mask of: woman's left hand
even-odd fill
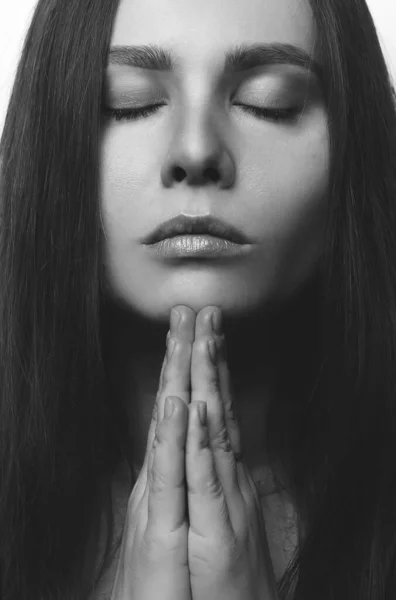
[[[188,556],[192,596],[193,600],[277,600],[275,578],[268,546],[264,521],[256,487],[243,461],[240,432],[233,407],[230,375],[226,359],[224,334],[213,331],[211,317],[213,312],[221,314],[219,307],[204,307],[197,316],[191,363],[191,399],[186,447],[186,477],[189,515]],[[217,366],[212,363],[207,348],[207,341],[214,338],[219,351]],[[207,426],[200,426],[196,409],[201,400],[207,405]]]

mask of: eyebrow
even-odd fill
[[[315,75],[322,81],[323,77],[323,67],[302,48],[291,44],[273,43],[269,44],[238,45],[232,48],[226,53],[223,70],[225,76],[241,71],[260,66],[283,64],[291,64],[307,70]],[[132,46],[118,45],[110,48],[107,66],[112,65],[136,67],[144,69],[170,72],[174,72],[180,65],[174,54],[168,50],[155,45],[146,45]]]

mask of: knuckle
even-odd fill
[[[208,377],[207,384],[208,390],[210,394],[220,394],[220,384],[218,379],[216,375],[214,374],[215,375],[211,375]]]
[[[148,474],[148,480],[151,491],[155,494],[161,492],[166,488],[167,482],[167,478],[165,474],[160,471],[156,465],[154,460],[153,465]]]
[[[155,435],[153,441],[153,448],[156,450],[157,446],[161,446],[165,441],[165,437],[163,429],[163,425],[164,421],[162,421],[162,422],[158,424],[155,431]]]
[[[205,484],[206,490],[209,495],[215,499],[219,498],[222,499],[223,497],[223,492],[222,487],[218,478],[216,477],[211,477],[206,480]]]
[[[194,495],[196,494],[200,497],[203,495],[211,498],[215,500],[222,499],[222,490],[221,486],[218,481],[214,478],[210,477],[195,483],[195,485],[191,485],[191,481],[187,481],[187,490],[190,495]]]
[[[220,450],[228,454],[228,453],[232,454],[232,446],[228,434],[227,430],[224,426],[214,437],[213,441],[213,445],[216,450]]]
[[[151,490],[155,493],[161,492],[165,487],[166,485],[166,479],[163,474],[162,474],[154,467],[153,467],[150,472],[149,477],[149,483]]]
[[[204,476],[200,476],[193,481],[187,477],[186,482],[187,493],[191,495],[208,496],[215,499],[219,499],[223,500],[223,490],[218,478],[209,474]]]
[[[161,421],[161,423],[157,424],[152,444],[152,447],[153,451],[158,450],[160,451],[162,446],[163,446],[166,441],[166,436],[164,430],[164,421]]]
[[[154,403],[152,414],[152,421],[155,423],[159,422],[158,421],[158,411],[159,413],[158,405],[159,397],[160,395],[158,391],[157,395],[156,400]]]
[[[234,422],[237,423],[239,422],[239,417],[238,413],[236,409],[235,402],[231,399],[233,398],[228,398],[226,401],[225,405],[225,409],[227,413],[229,419]]]

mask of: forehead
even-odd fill
[[[277,42],[297,45],[314,56],[315,25],[311,8],[308,0],[121,0],[116,15],[111,38],[111,45],[133,45],[156,44],[172,49],[182,64],[191,67],[205,65],[216,67],[222,64],[224,54],[228,48],[237,44],[248,44]]]

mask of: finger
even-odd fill
[[[190,342],[177,338],[170,337],[167,352],[167,361],[163,368],[162,383],[161,388],[157,395],[153,410],[152,418],[149,429],[148,436],[148,446],[149,452],[155,436],[156,427],[158,421],[163,419],[164,411],[164,405],[166,397],[174,395],[182,399],[187,406],[190,402],[190,373],[192,346]]]
[[[224,408],[225,421],[229,437],[237,463],[241,461],[243,457],[242,443],[239,424],[239,417],[234,400],[234,393],[229,369],[227,361],[226,342],[224,335],[220,337],[216,337],[216,342],[218,354],[218,363],[219,385]]]
[[[200,424],[198,413],[198,404],[205,406],[204,402],[193,401],[188,408],[189,415],[186,445],[186,472],[188,507],[190,526],[190,535],[199,536],[217,543],[224,543],[225,547],[232,547],[234,535],[226,499],[217,474],[209,441],[208,428]]]
[[[164,412],[164,404],[167,396],[178,396],[187,406],[190,401],[190,375],[191,345],[189,342],[178,341],[170,338],[167,352],[168,356],[167,362],[164,367],[163,376],[163,382],[161,390],[157,396],[148,433],[145,457],[142,469],[142,479],[144,479],[144,471],[147,478],[147,470],[148,460],[152,447],[156,432],[157,422],[162,419]]]
[[[170,334],[168,338],[167,350],[161,373],[158,392],[154,403],[151,420],[148,432],[145,455],[140,474],[140,479],[143,491],[147,481],[147,465],[154,438],[158,420],[162,420],[164,412],[164,403],[167,396],[174,395],[181,398],[188,405],[190,401],[190,386],[191,344],[193,338],[195,325],[195,312],[190,308],[183,306],[177,306],[177,312],[172,308],[170,320]],[[181,314],[180,321],[177,313]]]
[[[227,360],[227,345],[223,329],[223,317],[221,309],[216,306],[208,306],[201,310],[197,316],[195,326],[195,340],[205,336],[214,337],[218,351],[218,371],[220,394],[224,408],[225,422],[228,435],[236,463],[237,475],[241,492],[248,487],[245,468],[243,461],[243,455],[242,440],[240,431],[239,416],[236,409],[235,396],[232,384],[230,372]]]
[[[165,367],[168,361],[168,355],[167,351],[170,337],[171,333],[169,329],[166,338],[166,349],[164,357],[160,374],[157,396],[160,394],[163,386],[163,376]]]
[[[176,533],[186,525],[185,463],[185,450],[188,416],[188,409],[183,400],[176,397],[169,397],[174,407],[173,414],[166,413],[163,420],[158,423],[154,440],[148,461],[147,510],[147,523],[146,534],[148,539],[154,540],[160,538],[165,540],[167,535]]]
[[[203,338],[194,341],[192,353],[191,384],[191,401],[206,401],[207,406],[209,441],[213,456],[216,471],[227,501],[232,519],[233,515],[233,506],[239,503],[240,492],[236,467],[236,462],[228,434],[225,419],[225,413],[220,391],[220,385],[218,368],[211,360],[208,349],[208,338]]]
[[[238,463],[242,458],[242,445],[240,431],[234,398],[233,388],[227,361],[227,345],[222,325],[223,319],[221,310],[215,306],[209,306],[201,310],[197,317],[195,327],[195,340],[207,336],[214,337],[218,351],[218,371],[220,386],[220,391],[225,413],[225,420],[229,438],[237,461]]]
[[[168,362],[171,354],[173,341],[185,344],[185,348],[192,344],[194,338],[195,322],[195,312],[187,306],[181,305],[173,308],[171,312],[170,323],[170,329],[167,335],[167,344],[171,350],[167,354],[165,363],[161,372],[160,383],[156,401],[153,408],[152,426],[152,433],[155,432],[157,419],[163,419],[165,397],[169,395],[174,394],[181,398],[188,404],[190,400],[189,390],[190,388],[190,357],[182,352],[177,361],[172,363],[170,372],[167,368]],[[177,389],[170,389],[171,386]],[[173,373],[171,369],[176,369]]]
[[[227,360],[226,340],[223,334],[221,337],[216,336],[216,341],[218,352],[218,369],[220,394],[223,402],[225,423],[228,435],[231,445],[236,465],[237,476],[241,492],[245,497],[245,492],[250,489],[246,472],[246,467],[243,459],[244,457],[239,414],[236,408],[235,395]]]

